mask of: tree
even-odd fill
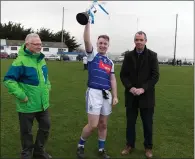
[[[69,49],[69,52],[75,51],[81,44],[78,44],[76,41],[76,40],[74,36],[71,37],[69,32],[65,32],[64,35],[65,44],[66,44]]]
[[[17,40],[24,40],[27,34],[31,33],[34,31],[31,28],[25,29],[24,28],[20,23],[14,23],[10,21],[9,20],[8,24],[4,23],[6,24],[0,24],[0,38],[2,39]]]
[[[75,36],[71,37],[69,32],[66,32],[64,29],[63,34],[63,41],[69,49],[69,52],[75,51],[81,44],[79,44],[77,43],[75,37],[73,37]],[[54,38],[55,41],[57,42],[61,42],[62,31],[57,31],[59,32],[55,33]]]
[[[37,35],[38,33],[42,41],[54,42],[55,40],[54,39],[54,35],[52,31],[49,30],[51,29],[41,28],[41,29],[37,31]]]
[[[1,39],[18,40],[24,40],[27,35],[28,34],[34,32],[31,28],[24,29],[24,27],[19,23],[14,23],[10,21],[8,24],[0,24],[0,37]],[[61,36],[62,31],[59,31],[55,33],[49,29],[47,28],[41,28],[41,29],[36,31],[36,33],[38,33],[42,41],[55,42],[61,42]],[[70,35],[70,33],[63,30],[63,35],[64,41],[63,41],[69,49],[70,52],[74,51],[79,48],[80,44],[79,45],[75,38],[75,37]]]

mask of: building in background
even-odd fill
[[[58,52],[68,52],[68,48],[63,42],[63,44],[60,42],[46,42],[42,41],[42,48],[41,52],[45,54],[46,56],[53,55],[57,55]],[[1,52],[3,51],[7,53],[8,55],[18,53],[18,51],[21,45],[25,43],[24,42],[23,40],[11,40],[1,39]]]
[[[0,39],[0,42],[1,46],[0,44],[1,49],[0,56],[1,60],[3,58],[6,58],[4,59],[8,58],[8,54],[6,52],[6,40],[4,39]]]
[[[1,53],[2,53],[6,52],[5,48],[6,50],[6,39],[0,39],[1,49]]]
[[[62,56],[68,56],[70,61],[77,61],[77,56],[82,53],[78,52],[60,52],[57,54],[60,54]]]

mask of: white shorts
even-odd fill
[[[95,89],[91,88],[88,88],[86,92],[86,111],[88,114],[99,115],[101,114],[102,115],[106,116],[112,113],[112,96],[110,91],[106,91],[108,94],[109,99],[104,99],[102,94],[102,90]]]

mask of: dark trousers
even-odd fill
[[[148,149],[152,149],[153,143],[152,143],[153,119],[154,107],[152,108],[130,108],[126,107],[126,116],[127,120],[126,135],[126,139],[127,143],[126,144],[127,146],[131,146],[133,148],[135,147],[136,133],[136,122],[138,114],[139,109],[140,110],[140,114],[142,121],[144,133],[144,147]]]
[[[85,64],[84,65],[84,70],[87,70],[87,66],[89,65]]]
[[[34,148],[34,153],[42,154],[44,151],[44,146],[47,140],[49,135],[50,123],[49,114],[48,110],[45,111],[33,113],[18,113],[19,117],[20,131],[21,138],[22,152],[21,154],[23,159],[28,158],[29,158],[32,153],[32,152]],[[33,144],[33,140],[32,129],[34,119],[35,117],[38,123],[38,128],[35,144]]]

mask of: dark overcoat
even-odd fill
[[[128,107],[132,107],[134,104],[136,99],[137,103],[137,107],[142,108],[150,108],[155,106],[155,85],[158,81],[159,79],[159,66],[158,62],[157,53],[154,52],[149,49],[145,46],[145,48],[142,54],[138,54],[135,49],[125,54],[124,60],[122,66],[121,65],[120,78],[122,83],[125,88],[125,106]],[[145,92],[139,96],[135,96],[131,93],[130,92],[131,87],[142,88],[146,91]]]

